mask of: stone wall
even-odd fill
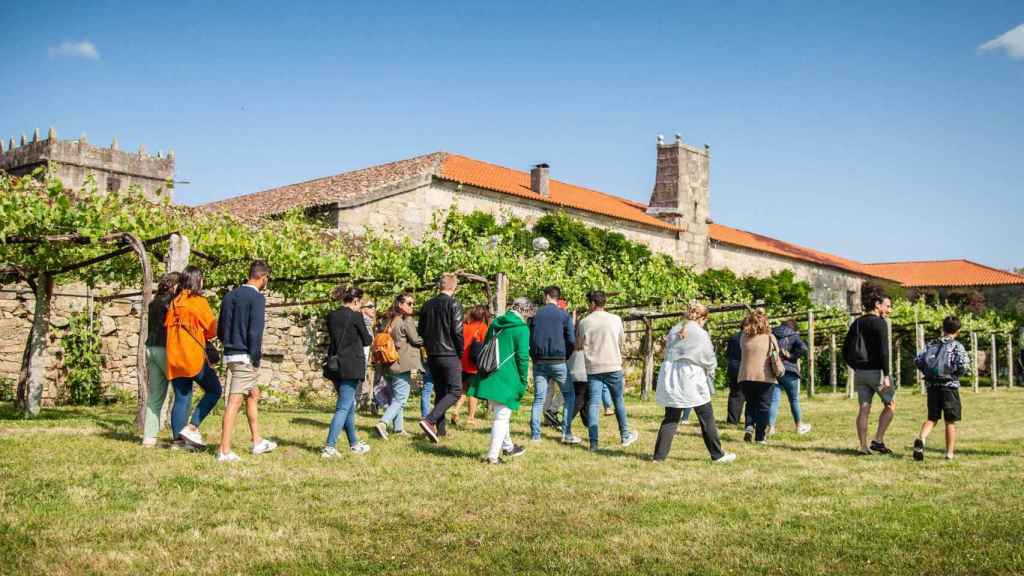
[[[710,251],[710,267],[717,269],[728,269],[740,276],[748,275],[765,276],[784,270],[792,270],[798,280],[808,281],[812,288],[812,300],[818,304],[844,307],[853,310],[859,309],[860,291],[864,278],[854,274],[830,267],[818,266],[798,260],[756,251],[723,243],[713,242]]]
[[[338,217],[340,230],[358,236],[364,235],[368,229],[419,239],[429,232],[434,214],[439,210],[449,210],[455,203],[462,212],[483,211],[499,217],[509,215],[522,219],[531,225],[545,215],[560,210],[588,224],[621,233],[631,240],[644,243],[654,251],[678,258],[680,253],[680,241],[672,231],[646,226],[578,210],[553,206],[469,186],[434,179],[430,184],[360,206],[340,210]]]
[[[294,394],[304,389],[319,392],[331,392],[331,384],[321,376],[321,367],[326,347],[326,335],[322,319],[310,319],[281,308],[268,310],[264,346],[264,357],[258,383],[267,391]],[[103,361],[102,384],[108,393],[115,388],[134,396],[137,390],[136,355],[138,338],[140,298],[105,303],[96,308],[95,322],[100,333]],[[5,334],[0,344],[0,379],[11,386],[17,381],[23,352],[30,328],[35,298],[25,285],[0,287],[0,333]],[[83,285],[57,287],[53,301],[50,337],[45,356],[47,384],[44,394],[44,404],[52,405],[65,395],[60,341],[72,313],[88,308],[90,300]]]

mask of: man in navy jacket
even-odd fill
[[[218,324],[218,337],[224,346],[224,358],[230,377],[230,389],[225,408],[221,441],[217,457],[219,461],[229,462],[241,459],[231,450],[231,437],[243,398],[246,402],[246,413],[252,437],[252,454],[260,454],[272,451],[277,447],[275,443],[260,436],[258,422],[258,403],[260,396],[257,379],[262,353],[262,343],[265,321],[265,298],[262,293],[270,280],[270,268],[264,261],[256,260],[250,265],[249,276],[246,283],[230,291],[223,299]]]
[[[534,367],[534,383],[535,389],[530,422],[532,441],[539,441],[541,437],[541,418],[550,380],[558,385],[563,395],[566,405],[572,406],[575,396],[573,384],[567,377],[567,369],[566,360],[573,351],[576,343],[574,326],[568,313],[557,305],[562,295],[558,286],[550,286],[544,290],[545,305],[540,308],[531,320],[530,351]],[[579,443],[579,439],[565,436],[563,423],[563,443]]]

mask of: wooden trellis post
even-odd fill
[[[994,333],[990,335],[991,345],[991,355],[990,368],[992,387],[993,391],[996,391],[998,386],[998,375],[997,371],[998,367],[997,360],[997,351],[996,336]]]
[[[854,371],[851,367],[847,366],[846,392],[848,400],[854,398]],[[856,319],[852,317],[847,324],[848,328]]]
[[[830,382],[833,394],[837,393],[837,360],[836,337],[835,333],[830,333]]]
[[[891,373],[895,381],[895,386],[898,391],[901,388],[902,378],[902,369],[901,371],[902,363],[901,345],[900,339],[897,339],[895,343],[895,356],[894,369]]]
[[[970,339],[972,350],[972,355],[973,389],[974,393],[979,393],[979,373],[980,369],[979,362],[978,335],[974,332],[970,332]]]
[[[893,374],[893,334],[892,323],[890,319],[886,318],[885,320],[887,333],[887,356],[888,360],[887,371],[890,375]]]
[[[644,328],[644,350],[643,371],[641,385],[641,400],[647,400],[653,384],[654,360],[653,323],[650,318],[643,318]]]
[[[1008,385],[1011,390],[1014,386],[1014,369],[1015,367],[1013,357],[1012,333],[1008,333],[1006,345],[1007,359],[1009,368],[1008,373]]]
[[[918,323],[915,323],[915,345],[916,352],[915,357],[921,354],[924,350],[924,327]],[[915,370],[916,381],[920,390],[924,393],[925,389],[925,385],[922,372],[919,370]]]
[[[816,390],[816,372],[815,368],[816,364],[815,326],[815,318],[813,310],[808,310],[808,345],[809,349],[808,364],[809,373],[808,382],[808,393],[809,397],[814,397]]]

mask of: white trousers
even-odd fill
[[[502,450],[510,451],[514,446],[510,437],[510,422],[512,411],[510,408],[500,403],[492,402],[491,404],[494,411],[494,417],[492,425],[490,450],[487,455],[489,459],[498,459]]]

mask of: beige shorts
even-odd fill
[[[229,394],[240,394],[247,395],[256,387],[257,381],[258,369],[248,363],[242,362],[230,362],[227,366],[230,377],[230,385]]]

